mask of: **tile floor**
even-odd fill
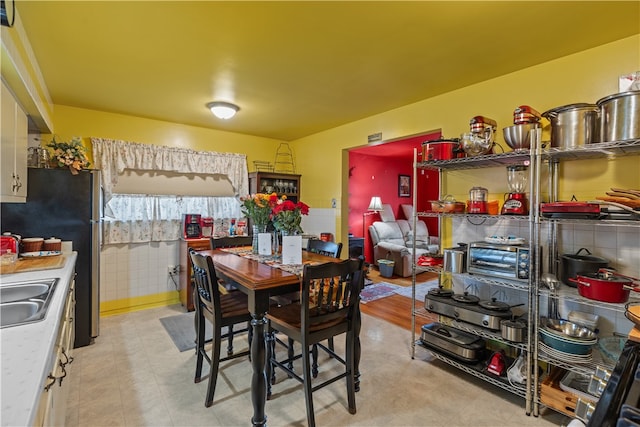
[[[249,426],[252,413],[250,394],[251,367],[247,359],[242,358],[222,363],[213,407],[204,408],[206,380],[196,385],[193,381],[195,355],[193,351],[179,352],[158,319],[182,312],[182,306],[176,305],[109,317],[101,319],[101,334],[93,345],[76,349],[69,382],[70,389],[66,426]],[[526,416],[524,401],[502,390],[473,378],[430,358],[424,350],[417,349],[415,360],[410,357],[410,333],[375,317],[363,315],[361,376],[361,390],[357,395],[358,414],[350,415],[346,407],[346,385],[342,380],[314,393],[316,423],[321,426],[555,426],[566,423],[570,420],[546,410],[541,417]],[[273,399],[267,402],[266,410],[269,426],[305,426],[306,422],[304,397],[300,385],[279,371]],[[330,370],[333,362],[325,356],[321,358],[321,369]],[[244,336],[238,336],[236,343],[239,347],[244,343]]]

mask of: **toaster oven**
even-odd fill
[[[479,274],[513,280],[528,281],[530,268],[531,254],[528,246],[522,246],[506,244],[494,244],[483,242],[473,242],[468,245],[467,264],[467,272],[474,274]]]

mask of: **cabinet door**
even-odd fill
[[[27,180],[28,176],[27,167],[28,131],[28,121],[27,116],[20,107],[21,106],[16,105],[16,119],[15,140],[14,167],[16,178],[19,182],[20,185],[14,193],[14,196],[24,199],[26,202],[27,190]]]
[[[3,83],[1,88],[0,145],[1,153],[0,168],[0,196],[2,201],[11,202],[26,202],[27,182],[27,149],[28,129],[27,116],[18,105],[10,91]]]
[[[16,104],[12,95],[3,83],[2,83],[0,100],[1,99],[0,135],[1,163],[1,174],[0,185],[2,200],[5,201],[5,196],[10,198],[13,194],[13,176],[15,165],[15,112]]]

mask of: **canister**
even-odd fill
[[[599,109],[597,105],[585,103],[577,103],[554,108],[543,113],[542,116],[548,119],[551,123],[551,147],[574,148],[595,142],[599,139]]]
[[[449,248],[444,250],[443,257],[443,267],[444,271],[454,273],[464,273],[466,270],[466,247],[458,247],[456,248]]]
[[[602,142],[621,141],[640,138],[640,91],[636,90],[614,94],[601,99],[597,103],[600,109],[600,133]]]

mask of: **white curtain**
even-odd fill
[[[165,241],[178,240],[182,234],[182,214],[187,213],[200,213],[203,217],[222,218],[237,218],[241,217],[240,204],[237,198],[231,197],[193,197],[158,195],[146,195],[114,194],[107,205],[113,218],[106,218],[103,222],[103,240],[105,244],[126,243],[137,243],[153,241]]]
[[[241,216],[239,196],[248,194],[248,176],[245,155],[228,153],[202,152],[186,149],[157,146],[96,138],[92,138],[94,161],[96,168],[101,170],[106,217],[103,222],[103,242],[107,244],[178,240],[182,233],[182,213],[195,213],[216,218],[237,218]],[[228,176],[237,197],[189,197],[181,196],[114,194],[113,189],[117,183],[119,175],[126,169],[143,170],[158,170],[182,173],[221,174]]]
[[[243,196],[248,194],[248,171],[246,161],[246,155],[233,153],[222,153],[151,145],[91,137],[95,168],[101,170],[105,201],[109,201],[113,193],[113,187],[117,184],[119,176],[125,169],[144,170],[158,170],[185,173],[216,174],[227,175],[234,189],[236,196]]]

